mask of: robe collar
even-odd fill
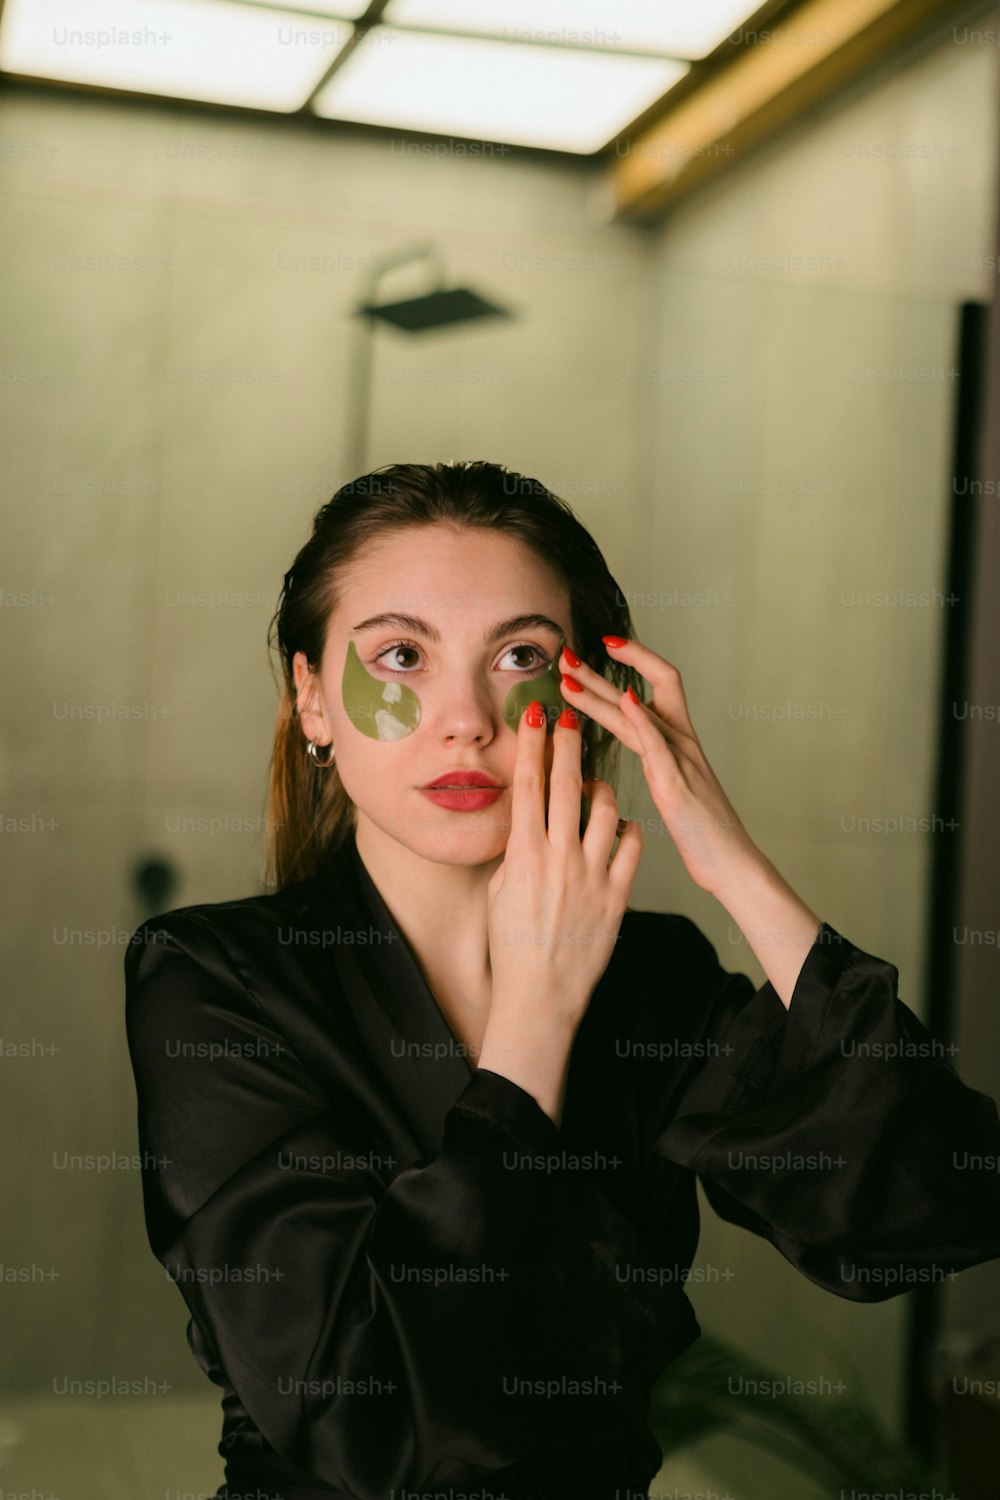
[[[341,989],[364,1041],[368,1057],[390,1093],[405,1112],[419,1141],[428,1152],[439,1151],[445,1115],[476,1075],[422,973],[416,959],[361,858],[352,828],[338,849],[321,863],[314,880],[317,913],[323,925],[338,936],[331,948]],[[353,934],[353,943],[342,940],[347,933]]]

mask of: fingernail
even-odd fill
[[[566,706],[558,717],[557,724],[568,728],[579,728],[579,720],[574,710],[570,706]]]
[[[628,695],[635,704],[640,704],[640,700],[631,686],[628,686],[627,691]]]
[[[581,659],[565,645],[562,652],[570,666],[574,668],[579,668],[582,664]]]
[[[577,680],[570,676],[563,674],[561,679],[564,686],[571,691],[578,692],[584,691],[583,687]]]
[[[545,722],[545,713],[541,703],[536,700],[530,703],[525,713],[526,720],[530,727],[541,727]]]
[[[618,648],[628,644],[627,639],[611,635],[601,637],[602,641],[608,646],[612,648]]]

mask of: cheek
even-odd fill
[[[567,705],[560,686],[562,673],[558,663],[566,637],[561,637],[552,661],[539,676],[512,686],[504,702],[503,717],[509,728],[516,732],[523,713],[532,701],[538,701],[546,711],[546,733],[551,735],[559,715]]]
[[[353,639],[348,645],[341,685],[341,693],[345,714],[359,732],[375,740],[394,741],[409,735],[417,728],[421,714],[420,701],[413,690],[398,680],[384,681],[370,674],[358,655]]]

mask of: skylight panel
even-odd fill
[[[300,107],[354,30],[350,22],[291,14],[287,9],[238,4],[228,0],[145,0],[125,6],[113,0],[5,0],[0,28],[0,67],[6,72],[66,82],[193,100],[287,112]]]
[[[419,26],[449,31],[488,34],[509,41],[579,45],[647,52],[689,59],[701,59],[734,32],[760,7],[745,0],[609,0],[391,0],[383,17],[390,24]]]
[[[370,30],[314,101],[315,112],[325,117],[473,139],[590,154],[603,147],[687,72],[688,64],[673,59],[629,56],[423,33],[383,25]]]

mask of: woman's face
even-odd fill
[[[572,648],[569,590],[522,542],[499,533],[432,525],[391,532],[351,565],[343,579],[341,602],[329,620],[321,668],[311,675],[303,652],[296,653],[293,664],[302,726],[308,737],[335,747],[337,772],[358,814],[419,855],[444,863],[484,864],[502,855],[508,839],[517,732],[504,719],[503,708],[512,687],[538,677],[556,655],[561,635]],[[502,787],[495,799],[478,808],[465,796],[460,807],[449,807],[425,793],[428,783],[459,769],[480,772]],[[548,733],[545,750],[546,800],[553,745]],[[372,704],[388,701],[389,710],[373,714]],[[509,622],[521,616],[533,618],[512,627]]]

